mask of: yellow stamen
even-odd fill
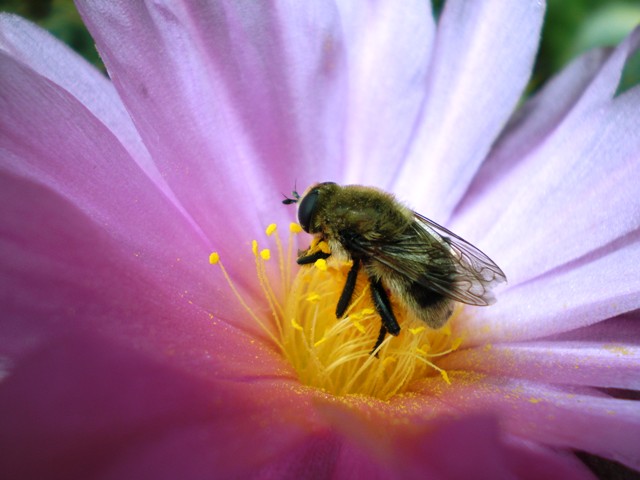
[[[210,254],[209,260],[211,264],[219,266],[226,281],[237,299],[241,305],[248,313],[251,317],[271,339],[277,345],[282,349],[283,347],[281,341],[272,331],[272,329],[268,328],[262,321],[260,317],[254,312],[244,299],[236,287],[223,264],[220,260],[219,254],[215,253]]]
[[[315,303],[319,301],[320,299],[321,298],[319,294],[315,292],[311,292],[307,295],[306,299],[308,302]]]
[[[274,223],[273,223],[269,225],[268,226],[265,231],[265,232],[267,236],[271,236],[276,230],[277,229],[277,225]]]
[[[325,259],[319,259],[315,261],[314,266],[318,269],[322,271],[326,271],[328,269],[327,262]]]
[[[448,325],[437,331],[427,328],[425,324],[411,317],[404,306],[391,297],[392,307],[401,326],[401,332],[397,337],[387,336],[375,352],[371,351],[378,336],[381,320],[372,303],[368,280],[362,272],[358,275],[353,296],[342,318],[336,318],[335,312],[352,262],[341,263],[332,257],[316,261],[313,266],[294,267],[294,236],[302,230],[298,224],[292,223],[289,227],[289,238],[285,256],[275,224],[268,225],[264,233],[277,245],[278,270],[267,269],[266,262],[272,257],[270,248],[260,250],[256,239],[251,242],[259,285],[271,312],[270,319],[266,320],[263,314],[253,310],[240,294],[229,277],[217,253],[212,253],[209,258],[210,264],[219,265],[234,294],[253,320],[264,330],[295,370],[301,383],[338,395],[357,394],[373,396],[384,400],[411,389],[412,382],[429,375],[439,374],[445,383],[451,383],[447,372],[433,362],[459,348],[463,339],[453,336],[450,324],[461,311],[458,307]],[[330,253],[327,243],[323,241],[312,241],[309,251]],[[273,290],[272,281],[280,282],[281,289]],[[271,277],[277,270],[281,276],[279,280]],[[291,272],[295,268],[295,279]]]

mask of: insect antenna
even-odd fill
[[[295,189],[292,193],[293,198],[288,198],[285,194],[281,194],[286,198],[282,201],[283,204],[288,205],[293,204],[298,202],[300,198],[300,196],[296,190]]]

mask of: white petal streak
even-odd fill
[[[519,283],[581,256],[637,228],[640,222],[640,200],[635,179],[640,175],[640,134],[637,127],[640,117],[640,90],[636,88],[612,100],[625,62],[640,43],[640,28],[609,56],[598,50],[582,58],[557,78],[524,108],[529,116],[523,116],[500,141],[483,167],[455,218],[454,230],[486,247],[500,265],[505,269],[511,284]],[[555,98],[572,98],[572,105]],[[556,114],[547,115],[541,112],[555,110]],[[522,255],[522,251],[535,252],[535,255]],[[584,80],[591,77],[590,83],[585,87]]]
[[[528,80],[537,47],[544,9],[540,1],[504,2],[500,0],[477,2],[451,0],[447,2],[438,26],[436,41],[429,73],[429,80],[424,108],[406,164],[398,176],[394,190],[403,194],[412,205],[440,223],[445,222],[453,209],[466,190],[478,167],[511,114]]]
[[[488,374],[541,381],[547,383],[629,389],[640,389],[640,346],[619,342],[547,341],[532,342],[481,346],[456,352],[443,359],[439,366],[448,370],[465,370],[482,372]]]
[[[402,1],[390,0],[372,2],[364,1],[338,3],[344,30],[349,87],[347,121],[345,134],[346,182],[377,186],[386,189],[390,187],[389,169],[394,168],[402,162],[424,98],[426,87],[426,78],[435,30],[435,25],[428,2],[423,0]]]
[[[601,69],[609,57],[609,52],[603,49],[596,49],[578,58],[547,83],[543,89],[516,111],[479,170],[464,198],[456,209],[453,222],[467,233],[486,231],[500,211],[498,203],[494,208],[487,208],[485,199],[499,194],[501,199],[510,198],[516,194],[519,186],[514,182],[509,182],[509,175],[516,166],[563,122],[567,116],[579,108],[575,103],[592,105],[594,101],[602,102],[601,96],[585,95],[585,91],[593,90],[590,86]],[[609,100],[613,92],[607,89],[605,98]],[[621,70],[623,62],[617,62]]]
[[[521,183],[517,193],[503,204],[501,215],[483,239],[483,244],[491,247],[494,258],[505,271],[512,285],[518,284],[589,253],[640,227],[640,198],[638,186],[640,175],[640,89],[636,88],[615,99],[610,106],[598,108],[584,115],[581,123],[556,135],[536,152],[538,169],[527,168],[527,175],[522,171],[511,181]]]
[[[541,277],[499,293],[497,303],[487,308],[476,308],[455,327],[471,346],[484,343],[529,340],[568,331],[585,326],[640,308],[640,277],[637,272],[640,261],[640,230],[631,235],[619,241],[620,246],[613,245],[582,260]]]
[[[499,207],[516,195],[522,186],[511,177],[511,173],[519,163],[529,163],[528,170],[520,173],[519,179],[530,177],[539,167],[540,157],[528,155],[550,137],[574,129],[603,105],[609,103],[615,94],[626,61],[636,50],[640,42],[640,27],[615,49],[598,49],[588,52],[575,60],[547,83],[541,91],[525,103],[514,115],[479,171],[463,201],[457,210],[456,220],[466,232],[475,231],[486,231],[502,211]]]

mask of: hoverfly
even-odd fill
[[[331,181],[312,185],[301,196],[294,190],[292,198],[285,198],[284,204],[298,203],[297,217],[303,230],[329,245],[330,254],[313,248],[300,253],[296,263],[302,265],[311,264],[319,259],[333,256],[345,261],[353,261],[336,308],[336,318],[342,318],[351,301],[358,274],[362,268],[367,276],[374,306],[381,319],[381,328],[372,352],[376,351],[388,333],[395,336],[399,334],[400,328],[389,298],[389,293],[416,317],[435,330],[444,325],[453,312],[454,302],[480,306],[490,305],[495,299],[490,289],[506,280],[504,273],[487,255],[452,232],[403,205],[390,194],[375,188],[356,185],[341,186]]]

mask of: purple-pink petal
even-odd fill
[[[507,2],[493,1],[479,2],[447,1],[441,15],[429,68],[425,99],[416,129],[415,138],[395,180],[393,190],[400,193],[417,210],[442,223],[446,221],[455,206],[464,194],[477,169],[512,112],[528,80],[535,55],[545,7],[539,1]]]
[[[640,469],[640,458],[637,447],[640,442],[640,410],[637,405],[637,401],[612,398],[595,390],[552,386],[546,384],[513,379],[508,377],[460,373],[444,391],[437,383],[440,379],[425,380],[423,390],[425,394],[438,388],[440,401],[449,406],[455,411],[492,413],[500,417],[502,427],[513,435],[553,447],[580,450],[619,462],[633,469]],[[430,413],[433,407],[425,405],[425,412]]]
[[[112,83],[92,65],[50,34],[18,16],[0,14],[0,49],[54,83],[72,95],[113,133],[135,160],[156,183],[159,187],[163,187],[164,182],[151,159]]]
[[[640,230],[605,249],[594,252],[580,261],[569,264],[546,275],[505,290],[498,293],[499,301],[490,307],[469,309],[469,314],[462,317],[455,326],[469,344],[503,341],[509,342],[539,338],[582,327],[640,308],[640,278],[637,274],[637,267],[640,256]]]
[[[526,158],[509,157],[513,166],[503,181],[485,178],[487,183],[483,197],[475,196],[475,208],[467,208],[457,220],[461,233],[470,236],[489,248],[490,255],[505,269],[511,285],[516,285],[580,258],[629,234],[640,227],[640,202],[636,180],[640,175],[640,163],[637,152],[640,148],[640,134],[637,128],[640,117],[640,91],[636,88],[612,99],[625,59],[640,45],[640,29],[611,55],[559,125],[544,137],[531,140],[537,142],[528,152],[511,151],[512,155],[525,152]],[[553,94],[564,96],[554,88],[549,93],[543,92],[541,101],[548,101],[545,96]],[[523,256],[522,251],[536,254]],[[564,95],[574,95],[570,89]],[[521,140],[517,130],[513,133]],[[503,141],[510,140],[508,133]],[[503,155],[498,148],[496,155]]]
[[[343,182],[377,186],[389,190],[391,186],[392,173],[403,161],[409,142],[412,138],[418,114],[425,99],[428,67],[434,40],[435,26],[429,2],[418,0],[404,1],[400,4],[393,0],[374,2],[365,1],[349,2],[337,2],[343,27],[347,69],[348,93],[343,132],[344,145],[342,154],[348,160],[344,165],[344,171],[336,180]]]
[[[285,406],[288,395],[278,394],[278,390],[249,382],[225,382],[213,375],[208,379],[195,370],[190,374],[174,363],[153,361],[147,353],[112,340],[77,331],[72,334],[54,338],[17,365],[0,390],[0,470],[9,478],[203,478],[214,474],[224,477],[245,475],[284,451],[288,451],[307,435],[313,425],[301,416],[290,422],[290,409],[276,410],[277,405]]]
[[[426,478],[443,479],[490,478],[515,478],[530,479],[541,478],[554,471],[564,478],[592,478],[584,466],[572,458],[530,443],[505,433],[499,426],[496,415],[476,410],[475,414],[462,413],[455,408],[448,411],[446,405],[439,401],[414,401],[407,399],[393,399],[392,404],[372,402],[356,403],[357,407],[331,401],[318,402],[318,411],[336,430],[344,435],[348,442],[353,443],[386,468],[382,471],[394,472],[394,478]],[[407,414],[410,420],[401,428],[394,419],[394,411],[399,408]],[[419,411],[426,406],[423,417]]]
[[[637,33],[632,35],[615,49],[598,49],[587,52],[573,61],[545,84],[540,91],[525,102],[514,114],[484,162],[456,212],[455,224],[468,233],[480,236],[487,231],[501,214],[503,206],[519,193],[521,185],[510,180],[510,176],[521,162],[531,163],[529,170],[533,171],[536,164],[545,160],[529,154],[543,143],[550,136],[581,121],[581,117],[610,102],[617,88],[625,63],[637,48],[640,38]],[[480,210],[472,207],[479,204],[483,205]],[[489,201],[498,197],[502,200]]]
[[[344,50],[337,13],[331,3],[320,4],[312,11],[301,5],[281,5],[275,8],[259,3],[218,2],[206,5],[184,2],[160,5],[137,2],[105,1],[78,4],[80,11],[94,37],[115,85],[154,160],[178,199],[217,248],[228,238],[243,238],[272,222],[291,219],[293,211],[282,207],[273,192],[290,193],[296,179],[301,187],[325,177],[337,178],[342,165],[340,149],[342,124],[334,119],[340,118],[346,92],[344,77]]]
[[[574,341],[539,341],[526,343],[489,345],[458,351],[448,356],[438,365],[448,370],[459,370],[483,372],[492,375],[526,379],[557,384],[619,388],[633,390],[640,390],[640,346],[619,342],[613,343]]]
[[[15,362],[56,338],[79,331],[90,331],[132,346],[157,359],[188,370],[192,374],[226,377],[282,373],[282,360],[271,347],[255,341],[256,333],[231,327],[240,311],[233,302],[226,309],[218,307],[228,318],[217,317],[193,301],[187,289],[179,283],[181,275],[194,276],[179,271],[180,263],[173,270],[157,265],[158,271],[153,273],[154,262],[170,261],[156,252],[140,255],[127,251],[74,205],[45,187],[3,171],[0,175],[0,204],[3,261],[0,271],[0,288],[3,300],[3,317],[0,323],[0,355]],[[202,300],[213,303],[227,292],[216,293],[215,286],[211,285],[212,293]]]

